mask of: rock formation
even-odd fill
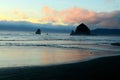
[[[39,29],[36,29],[38,30],[34,33],[38,34],[41,34],[41,30]]]
[[[75,31],[71,30],[73,31],[69,34],[71,35],[90,35],[91,33],[90,29],[84,24],[83,23],[78,26],[77,27]]]
[[[120,46],[120,43],[111,43],[111,45],[116,46]]]

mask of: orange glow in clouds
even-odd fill
[[[80,24],[81,22],[85,23],[89,25],[93,25],[100,26],[111,27],[118,26],[119,28],[119,17],[120,11],[103,12],[97,12],[89,10],[83,8],[73,7],[66,9],[60,11],[52,9],[51,7],[46,6],[42,8],[41,12],[27,12],[23,11],[15,10],[11,13],[10,12],[5,14],[1,14],[0,16],[0,20],[17,21],[28,21],[34,23],[46,24],[49,23],[57,25],[71,25]],[[112,22],[112,23],[110,26],[109,23],[110,23]]]

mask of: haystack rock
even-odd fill
[[[91,33],[90,29],[83,23],[81,24],[78,26],[77,26],[76,30],[71,32],[70,35],[90,35]]]

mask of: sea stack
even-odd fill
[[[69,34],[71,35],[90,35],[91,33],[90,29],[83,23],[78,26],[77,27],[75,31],[71,30],[73,31]]]
[[[36,29],[38,30],[34,33],[38,34],[41,34],[41,30],[39,29]]]

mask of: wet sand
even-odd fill
[[[41,47],[22,47],[24,46],[20,47],[19,46],[17,47],[15,46],[11,47],[7,46],[9,47],[4,46],[6,47],[2,46],[4,47],[0,47],[0,68],[3,67],[13,67],[28,66],[39,66],[37,65],[42,66],[53,65],[60,64],[64,64],[77,62],[88,59],[94,55],[93,53],[92,55],[90,51],[84,51],[77,49],[69,49],[57,48]]]
[[[120,77],[119,71],[120,73],[120,56],[112,56],[110,57],[103,57],[87,61],[77,63],[67,64],[60,65],[48,66],[35,66],[31,67],[29,66],[24,67],[8,68],[1,68],[0,71],[0,80],[108,80],[110,79],[115,80],[119,80],[120,78],[119,75]],[[117,79],[118,77],[119,79]]]
[[[9,46],[11,47],[7,46],[4,46],[0,47],[0,68],[5,67],[12,67],[29,66],[46,66],[50,65],[65,64],[77,62],[80,62],[88,60],[95,58],[107,56],[119,55],[119,52],[111,51],[103,51],[87,50],[74,49],[58,48],[43,47],[27,46],[28,47],[20,46]]]

